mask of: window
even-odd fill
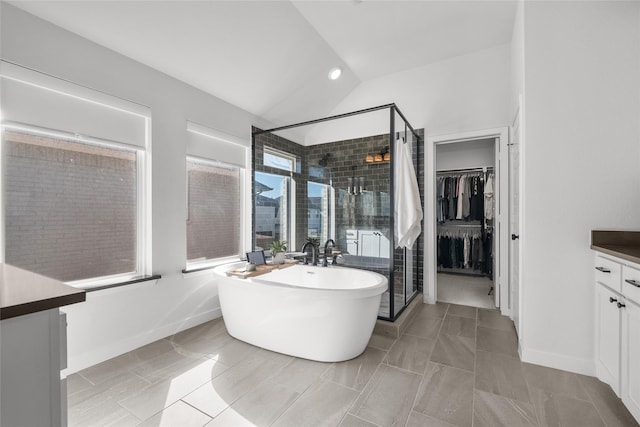
[[[147,219],[148,183],[145,160],[150,124],[149,108],[11,64],[0,60],[0,72],[2,120],[2,183],[5,199],[1,213],[4,225],[2,258],[4,262],[84,288],[125,282],[134,277],[148,275],[151,267],[148,239],[150,223]]]
[[[280,169],[291,172],[295,172],[297,165],[296,158],[290,154],[279,151],[271,148],[265,147],[263,157],[263,162],[264,166],[268,166]]]
[[[23,129],[16,130],[6,126],[4,134],[4,154],[6,158],[4,180],[6,198],[5,217],[5,262],[65,282],[137,272],[137,186],[138,164],[136,150],[108,147],[80,142],[71,137],[47,136]]]
[[[332,237],[331,230],[333,227],[333,208],[332,204],[333,196],[333,188],[329,185],[308,181],[307,186],[308,208],[307,237],[319,238],[322,243]]]
[[[288,242],[291,249],[294,243],[290,237],[289,228],[294,222],[291,218],[290,202],[292,198],[291,193],[292,181],[289,177],[261,172],[255,172],[255,181],[254,185],[255,191],[255,249],[261,249],[268,250],[271,244],[275,240],[284,240]]]
[[[187,157],[187,164],[188,209],[187,228],[187,259],[188,265],[227,257],[236,257],[240,254],[242,218],[241,207],[242,190],[241,177],[241,169],[235,166]]]
[[[244,199],[251,193],[246,187],[248,181],[245,177],[249,154],[247,145],[241,138],[192,122],[187,122],[187,155],[186,159],[187,201],[186,239],[187,247],[186,271],[209,267],[229,259],[238,260],[244,255],[248,246],[245,241],[249,237],[250,217],[245,210],[251,204]]]

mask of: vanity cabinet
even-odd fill
[[[640,285],[640,265],[621,259],[596,255],[595,261],[595,355],[596,375],[600,380],[609,384],[636,419],[640,421],[640,349]]]
[[[358,237],[359,256],[379,257],[388,258],[389,256],[389,240],[382,232],[375,230],[359,230]]]
[[[66,426],[66,380],[60,372],[67,367],[66,334],[66,315],[58,308],[86,300],[85,291],[68,286],[58,281],[4,264],[0,264],[0,371],[2,378],[0,385],[0,425],[9,427],[14,426]]]

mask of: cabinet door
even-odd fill
[[[361,256],[378,257],[380,256],[380,239],[378,234],[374,231],[359,231],[359,250]]]
[[[379,256],[382,258],[389,258],[390,256],[390,242],[388,238],[380,232],[379,241]]]
[[[621,323],[620,315],[621,311],[616,304],[622,299],[618,294],[599,284],[596,284],[596,374],[599,379],[609,384],[618,396],[620,396],[620,341],[621,333],[620,329]]]
[[[640,317],[640,306],[637,305],[627,300],[626,305],[621,311],[622,318],[622,400],[625,405],[637,420],[640,420]]]

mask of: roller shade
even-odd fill
[[[147,122],[150,116],[149,108],[41,73],[3,61],[0,64],[0,85],[2,117],[3,123],[9,122],[29,125],[117,142],[144,148],[146,143],[147,129]]]
[[[243,168],[247,168],[247,151],[249,147],[241,138],[192,122],[187,121],[188,138],[187,143],[187,155],[214,160],[238,166]]]

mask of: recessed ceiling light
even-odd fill
[[[342,70],[340,67],[335,67],[331,69],[328,74],[328,78],[331,80],[335,80],[337,79],[341,76]]]

